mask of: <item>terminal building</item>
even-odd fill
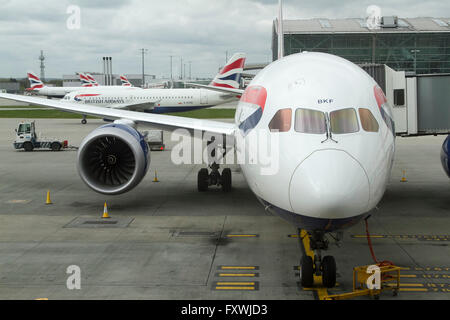
[[[319,19],[297,20],[283,20],[285,55],[306,51],[326,52],[340,56],[358,64],[384,64],[397,71],[404,71],[408,73],[423,74],[450,73],[450,18],[409,18],[383,17],[379,29],[369,29],[366,20],[354,18],[344,19]],[[276,21],[273,25],[272,47],[273,61],[277,56],[277,38]]]
[[[393,107],[396,133],[402,135],[431,134],[450,134],[450,18],[413,18],[403,19],[396,17],[382,17],[379,29],[369,29],[365,19],[327,19],[283,20],[284,46],[284,56],[305,51],[330,53],[342,57],[359,65],[373,77],[384,91],[388,100]],[[276,20],[273,25],[272,47],[273,61],[278,58],[278,33]]]

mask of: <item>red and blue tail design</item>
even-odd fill
[[[30,88],[25,89],[28,91],[31,91],[43,88],[44,87],[44,83],[32,72],[28,72],[27,75],[30,82]]]
[[[120,78],[122,85],[123,86],[131,87],[132,85],[126,77],[125,75],[121,75]]]
[[[88,80],[89,80],[93,87],[94,86],[99,86],[98,82],[95,80],[93,76],[88,73],[86,73],[86,76]]]
[[[244,53],[235,53],[231,58],[210,84],[212,86],[239,89],[240,85],[241,74],[242,74],[245,62],[246,56]]]
[[[82,85],[82,87],[92,87],[93,85],[89,79],[86,74],[83,73],[79,73],[79,77]]]

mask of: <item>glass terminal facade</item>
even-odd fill
[[[420,33],[399,31],[390,33],[335,33],[331,34],[323,33],[292,33],[284,35],[285,55],[306,51],[325,52],[340,56],[357,64],[372,63],[385,64],[397,71],[407,71],[419,74],[444,73],[450,73],[450,32]],[[277,43],[276,33],[273,32],[273,57],[277,57]]]

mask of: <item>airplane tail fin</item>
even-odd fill
[[[28,79],[30,83],[30,88],[25,89],[28,91],[31,91],[39,89],[44,87],[44,84],[37,75],[36,75],[31,71],[27,73]]]
[[[126,86],[131,87],[132,85],[126,77],[125,75],[121,75],[120,78],[122,85],[122,86]]]
[[[218,74],[216,76],[210,84],[211,86],[229,88],[239,89],[240,85],[240,81],[244,66],[246,58],[246,53],[235,53],[231,58]]]
[[[87,78],[90,82],[92,86],[99,86],[98,82],[97,82],[93,76],[88,73],[86,73],[86,76]]]
[[[79,73],[79,77],[82,85],[82,87],[92,87],[93,85],[89,79],[86,74],[83,73]]]

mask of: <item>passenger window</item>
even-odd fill
[[[325,116],[323,112],[315,110],[305,109],[297,109],[295,115],[295,131],[303,133],[320,134],[324,134],[326,131],[326,125]]]
[[[342,134],[358,132],[359,131],[359,127],[356,113],[353,108],[347,108],[349,109],[344,109],[331,112],[330,115],[331,132],[335,134]]]
[[[285,132],[289,131],[291,127],[291,124],[292,110],[289,108],[285,109],[282,109],[278,110],[272,119],[269,124],[269,128],[271,132],[276,131],[281,132]]]
[[[359,113],[363,130],[370,132],[378,132],[379,128],[379,125],[375,118],[369,109],[362,108],[358,109]]]

